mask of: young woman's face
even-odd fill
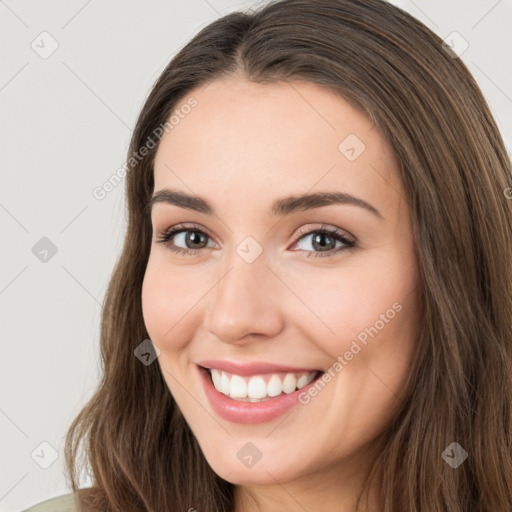
[[[158,359],[165,381],[215,473],[232,483],[250,485],[271,485],[318,476],[319,485],[326,484],[328,472],[349,481],[355,479],[370,442],[380,434],[396,413],[414,352],[418,321],[417,264],[407,201],[391,148],[370,121],[343,99],[315,84],[304,82],[257,84],[233,78],[196,89],[179,103],[171,130],[164,135],[157,151],[154,168],[155,194],[167,190],[196,199],[178,199],[178,195],[161,196],[152,206],[153,240],[142,291],[143,315],[149,336],[161,352]],[[163,243],[157,241],[175,225],[181,230]],[[217,391],[203,367],[215,368],[215,381],[221,390]],[[240,400],[247,391],[253,398],[265,396],[263,401]],[[310,194],[325,194],[316,199],[297,199]],[[318,232],[323,227],[332,232]]]

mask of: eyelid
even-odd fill
[[[357,238],[345,230],[338,227],[323,223],[319,226],[305,226],[299,229],[291,245],[293,246],[300,242],[304,235],[308,236],[318,232],[323,232],[336,237],[346,246],[344,247],[327,251],[323,254],[322,252],[299,250],[297,251],[308,253],[308,257],[313,255],[329,257],[334,255],[341,251],[354,248],[358,243]],[[201,225],[196,223],[178,223],[158,233],[158,238],[157,243],[161,243],[165,245],[172,245],[170,240],[182,232],[191,231],[203,232],[209,238],[222,247],[222,244],[218,244],[215,239],[208,230]],[[187,249],[171,246],[173,251],[195,255],[203,249]]]
[[[317,226],[306,225],[299,229],[295,235],[293,243],[296,243],[302,235],[311,233],[317,230],[323,229],[336,230],[341,232],[354,242],[358,241],[352,234],[345,230],[328,224],[323,223]],[[215,241],[215,238],[207,228],[199,224],[193,223],[178,223],[159,232],[159,235],[164,236],[171,231],[186,230],[195,230],[202,231]],[[222,247],[222,244],[216,243]]]
[[[189,231],[187,230],[204,232],[210,238],[215,241],[216,244],[222,246],[222,244],[219,244],[209,230],[200,224],[194,223],[188,223],[178,223],[160,231],[155,231],[159,237],[163,237],[167,234],[173,232],[175,236],[178,232]]]
[[[326,230],[339,232],[344,235],[348,239],[350,239],[353,243],[357,243],[357,238],[347,231],[339,227],[328,224],[323,223],[318,226],[310,227],[312,226],[307,226],[299,229],[296,235],[294,242],[295,243],[300,239],[302,235],[306,234],[310,234],[319,230],[325,229]]]

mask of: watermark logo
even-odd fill
[[[135,356],[145,365],[148,366],[154,362],[158,358],[160,354],[160,350],[150,339],[146,339],[138,345],[134,351]]]
[[[456,442],[452,442],[443,452],[441,456],[445,462],[455,469],[461,465],[468,457],[468,453]]]
[[[445,51],[453,58],[457,58],[461,56],[469,47],[469,42],[459,33],[453,30],[443,41],[442,46]]]
[[[46,441],[42,441],[31,453],[31,458],[43,469],[48,469],[58,458],[58,453],[56,449],[49,443]]]
[[[252,468],[262,457],[262,452],[251,442],[247,442],[237,453],[237,457],[243,464],[249,468]]]
[[[46,31],[42,31],[31,43],[31,47],[34,52],[38,54],[40,58],[45,59],[49,58],[57,49],[59,45],[56,39],[50,34]]]
[[[43,263],[49,262],[58,251],[57,247],[48,237],[42,237],[32,248],[32,253]]]
[[[253,262],[262,254],[263,250],[262,246],[251,236],[248,236],[237,246],[236,251],[239,256],[245,261],[249,264]]]
[[[362,140],[355,134],[351,133],[339,144],[338,149],[350,162],[354,161],[365,151],[366,147]]]

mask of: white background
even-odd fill
[[[131,132],[143,102],[152,85],[173,55],[200,29],[223,14],[257,5],[249,1],[208,0],[152,1],[117,0],[104,3],[98,0],[20,1],[0,0],[0,98],[2,115],[0,119],[1,162],[0,217],[2,228],[0,291],[1,308],[0,407],[1,450],[0,459],[0,512],[17,512],[40,501],[68,492],[64,478],[63,451],[64,435],[70,423],[94,391],[99,378],[99,328],[101,305],[110,275],[121,248],[125,226],[124,181],[101,201],[93,198],[92,189],[102,184],[124,164]],[[512,0],[404,0],[394,2],[421,20],[443,38],[456,30],[470,45],[461,57],[478,81],[493,111],[509,148],[512,140]],[[43,237],[49,238],[59,251],[45,263],[36,258],[31,249]],[[50,50],[50,39],[40,42],[44,30],[59,43],[56,52],[43,60],[30,44]],[[51,449],[39,443],[48,442],[58,453],[58,459],[45,470],[30,457],[36,449],[36,459],[48,463]]]

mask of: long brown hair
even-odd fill
[[[129,148],[126,181],[128,223],[123,249],[114,271],[105,297],[101,328],[102,380],[96,392],[72,423],[66,437],[65,457],[72,488],[83,510],[120,512],[143,511],[183,511],[195,506],[205,512],[234,512],[234,485],[218,477],[209,466],[162,377],[159,364],[143,365],[133,352],[148,337],[142,316],[141,291],[153,231],[146,205],[153,191],[153,163],[158,144],[143,159],[132,158],[194,88],[225,76],[240,76],[259,83],[304,80],[319,84],[358,106],[375,124],[395,152],[409,203],[420,269],[421,320],[418,343],[401,410],[383,434],[381,448],[367,476],[367,485],[379,474],[377,487],[383,511],[511,512],[512,508],[512,207],[512,170],[505,146],[482,93],[462,61],[444,48],[440,38],[406,12],[381,0],[276,0],[255,11],[230,13],[205,27],[172,59],[155,84],[139,116]],[[457,442],[469,456],[458,468],[452,468],[441,455],[452,442]],[[79,470],[85,466],[92,477],[92,488],[79,489]]]

